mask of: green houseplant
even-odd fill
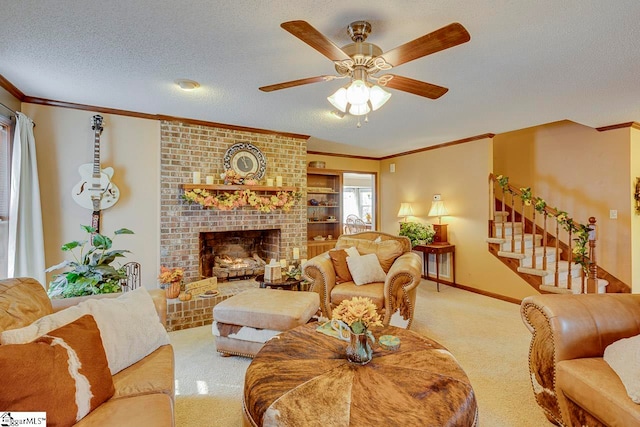
[[[55,275],[49,285],[48,293],[51,298],[65,298],[106,293],[112,293],[121,291],[120,280],[127,278],[123,267],[117,268],[111,265],[117,258],[124,257],[128,250],[112,249],[112,239],[99,233],[91,226],[81,225],[81,227],[89,236],[88,240],[67,242],[60,248],[64,252],[71,252],[74,260],[66,260],[61,263],[51,267],[46,270],[48,272],[70,267],[68,271]],[[122,228],[114,232],[114,236],[122,234],[134,234],[130,229]]]
[[[400,226],[400,231],[399,235],[408,237],[411,241],[412,248],[413,247],[420,244],[427,244],[432,243],[435,232],[428,223],[427,225],[415,222],[402,222]]]

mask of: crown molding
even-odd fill
[[[0,73],[0,87],[1,87],[8,91],[9,93],[20,101],[21,101],[25,98],[25,94],[16,87],[9,81],[3,76]]]
[[[422,148],[404,152],[386,156],[379,158],[379,160],[385,160],[407,155],[448,147],[461,144],[475,141],[485,139],[491,139],[496,135],[492,133],[487,133],[479,135],[461,139]]]
[[[627,123],[623,123],[617,124],[601,127],[596,128],[597,131],[601,132],[618,129],[627,128],[632,128],[640,130],[640,123],[636,122],[625,122]]]

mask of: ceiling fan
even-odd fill
[[[346,78],[350,79],[349,83],[341,88],[327,99],[342,112],[358,116],[365,115],[380,108],[392,95],[381,87],[399,90],[432,99],[436,99],[448,92],[447,88],[386,72],[393,68],[408,62],[461,44],[470,40],[470,35],[460,23],[452,23],[435,31],[383,53],[382,49],[376,45],[365,41],[372,29],[368,21],[354,21],[346,28],[353,42],[341,48],[305,21],[298,20],[281,23],[281,27],[313,48],[335,63],[336,75],[324,75],[296,80],[260,87],[260,91],[269,92],[307,84]]]

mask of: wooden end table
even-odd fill
[[[439,343],[411,331],[390,326],[371,330],[376,337],[390,334],[401,338],[399,350],[384,350],[375,343],[372,361],[365,365],[356,365],[346,360],[345,349],[348,343],[316,331],[318,323],[314,322],[286,331],[264,345],[247,369],[245,376],[243,406],[245,426],[320,427],[367,426],[462,426],[469,427],[477,425],[477,403],[474,391],[467,376],[454,357]]]
[[[435,254],[437,292],[439,292],[440,279],[439,275],[440,271],[440,256],[447,253],[451,253],[451,272],[452,282],[455,286],[455,245],[445,243],[447,244],[437,244],[417,245],[412,249],[423,253],[423,266],[425,278],[429,281],[429,271],[428,254]]]

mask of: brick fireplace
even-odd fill
[[[199,280],[199,232],[274,229],[281,229],[278,259],[291,259],[293,247],[300,248],[302,258],[306,253],[306,207],[300,202],[288,212],[278,210],[271,213],[262,213],[250,207],[229,211],[207,210],[198,205],[190,205],[181,200],[182,191],[181,184],[191,183],[193,171],[200,171],[202,176],[213,175],[215,183],[222,184],[219,174],[223,172],[223,155],[228,148],[235,143],[243,141],[251,142],[262,150],[267,160],[266,177],[282,176],[284,185],[295,186],[306,192],[306,139],[272,134],[266,134],[176,122],[162,121],[161,126],[161,181],[160,256],[161,264],[171,267],[181,267],[185,269],[185,281]]]
[[[302,136],[208,126],[174,121],[161,121],[161,154],[160,261],[163,266],[185,268],[185,283],[200,279],[200,233],[257,230],[280,230],[279,246],[269,255],[279,259],[292,259],[293,248],[299,248],[301,258],[306,258],[306,214],[305,197],[288,212],[278,210],[271,213],[260,212],[250,207],[243,207],[236,210],[226,211],[204,209],[198,205],[190,205],[181,199],[183,192],[181,185],[192,182],[192,172],[199,171],[203,178],[209,175],[214,176],[214,183],[221,184],[220,173],[224,172],[223,155],[230,146],[238,142],[249,142],[261,149],[267,159],[266,178],[283,177],[284,186],[294,186],[306,193],[306,138]],[[173,320],[181,317],[180,311],[173,307],[169,307],[169,330],[180,329],[185,325],[170,325]],[[203,324],[211,323],[209,318],[197,320]],[[173,300],[169,304],[180,304]]]

